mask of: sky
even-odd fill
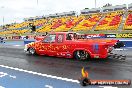
[[[79,13],[79,12],[85,8],[94,8],[95,6],[95,0],[0,0],[0,25],[13,23],[16,22],[20,22],[18,23],[22,22],[24,18],[39,16],[41,16],[51,14],[60,13],[64,12],[75,11]],[[117,5],[128,4],[132,3],[132,0],[96,0],[96,7],[99,8],[97,7],[102,7],[104,5],[108,3],[112,4],[113,6]]]

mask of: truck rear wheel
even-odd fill
[[[78,60],[86,60],[90,59],[90,54],[89,56],[88,52],[81,50],[77,50],[79,51],[75,51],[74,54],[74,58]]]

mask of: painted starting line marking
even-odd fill
[[[0,86],[0,88],[4,88],[6,87]]]
[[[47,88],[53,88],[53,86],[47,85],[44,86]]]
[[[0,65],[0,67],[6,68],[14,70],[28,73],[37,75],[50,78],[61,80],[70,82],[79,83],[79,82],[80,81],[71,79],[60,77],[54,76],[40,73],[35,72],[21,69],[7,66],[3,65]]]

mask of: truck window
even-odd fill
[[[57,40],[58,43],[62,43],[64,38],[64,35],[63,34],[59,34]]]
[[[66,40],[72,40],[72,38],[71,34],[67,34],[66,36]]]
[[[75,33],[68,33],[66,36],[66,40],[70,40],[77,39],[77,34]]]
[[[55,42],[56,36],[55,34],[51,34],[53,35],[49,35],[45,38],[44,38],[43,42],[45,43],[49,43],[53,42],[51,43]]]

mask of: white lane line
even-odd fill
[[[122,41],[132,41],[132,40],[119,40]]]
[[[71,79],[60,77],[54,76],[40,73],[35,72],[22,69],[11,67],[3,65],[0,65],[0,67],[6,68],[14,70],[28,73],[37,75],[50,78],[61,80],[70,82],[79,83],[79,82],[80,81]]]
[[[118,51],[123,50],[129,50],[127,49],[113,49]]]
[[[100,86],[98,87],[105,88],[117,88],[119,87],[107,86]]]
[[[12,45],[15,46],[22,46],[20,45]]]

